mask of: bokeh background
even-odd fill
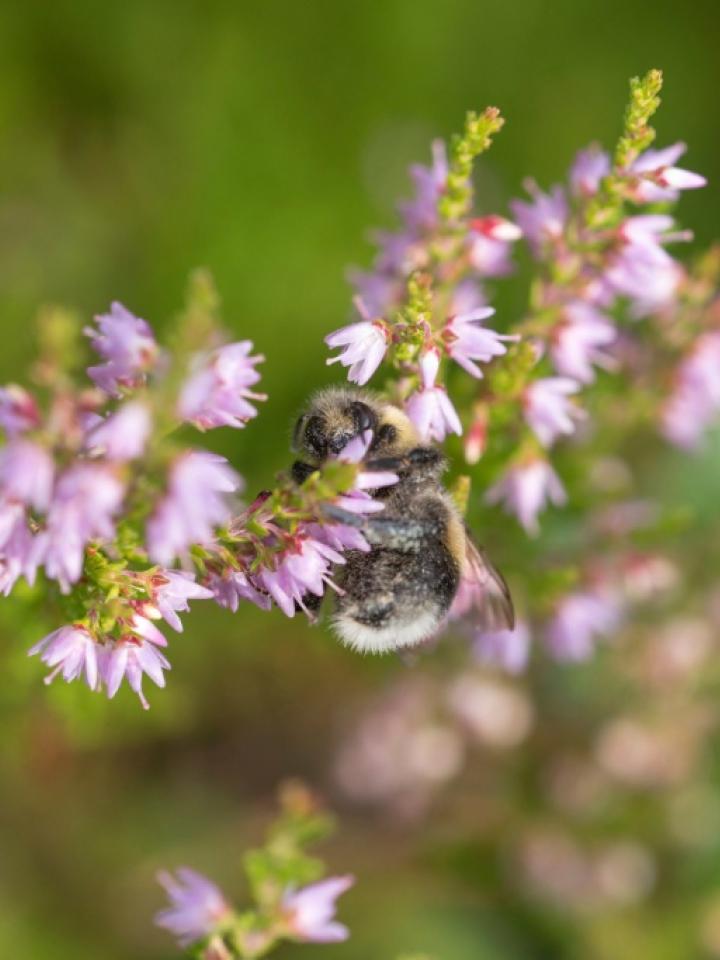
[[[212,439],[258,490],[287,464],[289,427],[306,394],[341,373],[326,368],[322,337],[348,316],[347,266],[369,260],[368,228],[392,224],[392,202],[407,191],[406,166],[427,158],[429,140],[459,128],[466,109],[498,104],[509,122],[479,169],[479,200],[485,210],[503,209],[529,173],[545,185],[562,176],[575,150],[594,139],[611,145],[619,128],[628,77],[659,65],[667,82],[657,123],[661,144],[681,139],[690,143],[688,166],[709,176],[711,187],[683,199],[682,218],[704,245],[718,235],[718,4],[713,0],[607,0],[601,5],[574,0],[413,0],[214,2],[125,0],[121,3],[30,2],[0,8],[0,380],[21,380],[34,351],[33,317],[41,304],[62,302],[89,317],[117,297],[162,332],[181,305],[188,274],[198,264],[211,269],[221,292],[227,326],[267,355],[262,381],[270,396],[260,419],[241,432]],[[322,791],[341,817],[340,834],[323,850],[334,872],[354,871],[360,881],[341,909],[354,934],[345,946],[284,948],[277,957],[392,958],[402,951],[423,951],[441,960],[617,960],[632,956],[664,960],[720,955],[720,780],[712,732],[713,665],[647,684],[621,674],[616,652],[587,667],[542,666],[510,688],[525,722],[474,746],[464,771],[429,802],[420,788],[391,809],[354,802],[333,774],[338,747],[370,705],[402,684],[429,683],[448,655],[440,651],[413,665],[358,657],[338,647],[327,631],[272,614],[196,609],[172,649],[172,680],[145,715],[127,690],[109,704],[80,687],[42,686],[40,666],[23,653],[50,625],[10,598],[0,606],[0,953],[25,958],[133,960],[176,956],[171,940],[150,922],[162,899],[152,877],[157,866],[190,863],[241,895],[240,852],[260,840],[279,780],[297,774]],[[666,699],[671,691],[678,720],[706,735],[695,764],[671,765],[588,809],[572,790],[601,776],[576,744],[563,751],[570,730],[592,744],[628,697]],[[693,502],[695,483],[676,458],[667,469],[679,497]],[[702,465],[707,504],[719,476],[711,455]],[[592,871],[603,894],[574,897]],[[505,299],[505,310],[522,309],[522,285]],[[525,866],[514,840],[528,835]],[[577,849],[595,851],[592,870]],[[550,828],[546,808],[560,794]],[[693,753],[684,739],[674,759]],[[552,887],[564,869],[569,882]]]

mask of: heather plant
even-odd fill
[[[406,411],[423,440],[447,445],[452,465],[451,489],[473,527],[502,550],[520,618],[514,630],[491,633],[473,627],[471,597],[452,630],[469,638],[446,677],[403,680],[341,745],[334,775],[350,797],[418,815],[442,785],[459,775],[474,741],[509,750],[527,739],[539,706],[488,665],[514,675],[526,669],[534,639],[538,657],[586,661],[600,641],[634,630],[633,610],[663,602],[673,616],[711,606],[712,563],[702,569],[680,542],[696,535],[692,517],[663,502],[644,463],[670,443],[687,455],[700,448],[720,409],[720,336],[717,289],[720,255],[713,249],[683,263],[668,251],[692,238],[673,216],[682,192],[704,187],[704,177],[678,166],[684,143],[655,149],[651,120],[660,103],[661,73],[633,80],[624,125],[614,151],[592,145],[577,153],[564,183],[543,190],[532,179],[507,213],[484,210],[473,189],[473,166],[505,122],[495,107],[467,117],[464,131],[448,145],[433,143],[432,166],[412,168],[415,196],[399,206],[400,229],[377,235],[378,254],[370,271],[352,271],[355,317],[325,339],[352,384],[373,386]],[[0,584],[6,597],[24,580],[57,619],[57,627],[31,648],[51,672],[113,697],[124,680],[147,708],[143,677],[163,688],[169,664],[164,626],[180,632],[191,601],[210,601],[237,612],[246,603],[316,620],[314,599],[339,589],[332,576],[348,550],[369,551],[361,520],[384,508],[373,492],[398,480],[393,471],[366,468],[367,437],[360,438],[300,484],[281,474],[263,492],[247,491],[236,466],[201,445],[204,434],[222,427],[256,429],[262,357],[249,341],[227,342],[212,281],[201,271],[192,277],[186,305],[165,346],[158,342],[150,325],[118,302],[83,330],[65,311],[44,312],[39,321],[40,356],[26,385],[11,384],[0,390],[0,421],[7,439],[0,455]],[[172,904],[157,920],[206,959],[261,957],[285,938],[322,942],[343,939],[348,931],[334,920],[335,900],[352,883],[349,877],[326,878],[301,849],[325,821],[293,807],[266,846],[246,860],[255,907],[237,913],[213,882],[187,868],[162,878]],[[619,742],[644,725],[623,716],[591,760],[573,760],[622,782]],[[555,849],[544,833],[539,840],[523,836],[511,850],[532,885]],[[521,316],[489,305],[506,282],[526,286]],[[602,886],[599,853],[586,869],[590,900]],[[647,858],[634,847],[628,855],[642,881]]]

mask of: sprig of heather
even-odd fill
[[[90,387],[58,363],[79,353],[66,315],[47,316],[41,335],[44,345],[35,373],[35,392],[13,384],[0,389],[0,423],[7,440],[0,452],[0,587],[7,596],[22,576],[32,585],[41,576],[46,593],[58,595],[67,622],[31,648],[49,668],[48,682],[60,674],[68,682],[82,677],[90,688],[114,697],[124,680],[147,708],[144,677],[163,688],[169,664],[161,622],[179,633],[191,600],[211,599],[235,611],[242,599],[267,609],[273,600],[290,617],[300,608],[312,616],[307,597],[319,597],[332,582],[332,566],[344,562],[344,549],[370,549],[357,531],[327,518],[330,503],[360,513],[381,508],[364,490],[395,481],[394,475],[367,475],[349,458],[309,477],[301,488],[286,476],[244,510],[237,499],[245,482],[224,457],[181,440],[176,429],[186,423],[202,432],[222,426],[241,428],[257,415],[260,355],[253,355],[250,341],[227,342],[219,317],[217,296],[207,275],[200,273],[193,280],[187,306],[167,349],[160,347],[148,322],[116,303],[84,331],[103,363],[89,366]]]
[[[490,504],[502,504],[532,536],[539,532],[539,516],[549,504],[564,505],[569,496],[550,454],[558,443],[590,428],[588,412],[579,404],[584,394],[592,407],[611,374],[622,387],[628,404],[627,430],[653,411],[665,435],[680,446],[695,446],[720,408],[718,381],[717,273],[702,283],[668,253],[667,245],[691,239],[668,212],[684,190],[705,186],[703,176],[677,166],[685,144],[651,150],[656,133],[649,122],[660,104],[661,72],[654,70],[632,81],[623,130],[612,157],[595,144],[577,154],[566,183],[544,191],[528,180],[529,199],[511,203],[512,219],[488,214],[472,217],[472,162],[503,123],[496,110],[485,111],[480,132],[476,115],[470,115],[464,135],[454,139],[449,159],[441,141],[433,144],[433,167],[412,169],[416,198],[400,207],[402,230],[378,236],[380,250],[371,273],[353,273],[359,321],[325,338],[329,347],[344,349],[329,361],[349,366],[349,380],[364,385],[383,365],[392,372],[386,391],[405,408],[424,439],[441,443],[449,433],[464,434],[465,461],[474,466],[483,458],[490,481],[484,498]],[[512,272],[511,249],[520,238],[527,244],[534,266],[526,315],[500,333],[486,326],[493,314],[482,283]],[[581,621],[583,613],[604,604],[607,625],[617,622],[615,601],[590,581],[578,581],[564,611],[562,590],[550,593],[557,608],[543,613],[557,624],[552,649],[571,657],[592,648],[591,635],[571,649],[562,638]],[[479,383],[471,405],[458,408],[449,395],[459,366]],[[636,376],[637,355],[641,353],[643,376]]]
[[[157,875],[168,896],[170,905],[156,915],[155,922],[174,936],[181,948],[187,949],[199,960],[253,960],[266,955],[282,943],[288,941],[323,944],[344,941],[349,937],[348,928],[336,919],[337,901],[355,882],[350,875],[326,877],[322,861],[308,855],[305,848],[326,836],[332,828],[332,821],[320,811],[312,795],[299,784],[288,784],[281,793],[283,812],[270,829],[264,847],[245,853],[244,865],[252,902],[241,910],[234,907],[215,883],[195,870],[182,866],[173,873],[162,871]]]

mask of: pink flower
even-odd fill
[[[155,921],[156,925],[168,930],[177,940],[180,946],[184,948],[212,934],[232,912],[231,908],[218,887],[205,876],[187,867],[181,867],[176,872],[176,876],[164,871],[159,873],[157,879],[166,891],[170,900],[170,906],[156,914]]]
[[[270,609],[271,601],[268,595],[259,591],[242,571],[226,570],[221,573],[212,574],[208,579],[209,591],[217,604],[234,612],[238,609],[240,600],[247,600],[264,610]]]
[[[550,649],[557,658],[568,660],[584,660],[593,652],[595,637],[611,634],[618,626],[620,619],[620,609],[616,600],[611,596],[585,592],[578,592],[566,596],[559,604],[548,628],[547,640]]]
[[[289,890],[284,896],[282,902],[283,911],[293,936],[301,941],[321,943],[343,941],[350,935],[347,927],[335,921],[336,900],[354,884],[354,878],[350,875],[342,877],[333,877],[307,886],[295,891]]]
[[[0,426],[10,437],[40,425],[40,414],[34,397],[23,388],[15,384],[9,384],[0,388]]]
[[[475,361],[486,363],[496,357],[506,353],[507,349],[503,341],[517,342],[519,335],[501,335],[481,325],[483,321],[495,313],[492,307],[481,307],[469,313],[457,315],[450,318],[443,332],[443,336],[447,344],[448,355],[474,377],[482,378],[483,374]]]
[[[146,321],[135,316],[118,302],[113,302],[109,314],[100,315],[95,318],[99,329],[88,327],[84,332],[90,337],[93,348],[108,362],[101,365],[89,367],[87,373],[100,388],[110,395],[119,396],[121,388],[136,387],[142,380],[142,376],[156,364],[158,349],[152,330]]]
[[[289,617],[293,617],[297,606],[304,609],[303,598],[306,593],[322,596],[327,583],[334,586],[331,579],[332,564],[345,564],[345,559],[339,552],[325,542],[313,538],[305,530],[295,536],[293,545],[279,555],[274,569],[262,569],[255,578],[259,586],[270,594],[282,611]]]
[[[135,459],[143,455],[152,426],[150,413],[146,405],[138,401],[131,401],[124,404],[114,413],[91,428],[86,439],[86,447],[92,454],[101,455],[114,462],[123,462]]]
[[[705,432],[720,411],[720,332],[710,332],[700,337],[677,371],[675,389],[665,405],[662,416],[662,430],[666,438],[683,449],[694,449],[699,446]]]
[[[680,142],[660,150],[648,149],[637,158],[630,168],[629,174],[639,176],[638,183],[633,187],[632,196],[637,203],[651,203],[673,201],[677,200],[680,190],[696,189],[706,185],[707,181],[702,175],[673,166],[676,162],[688,149],[684,143]]]
[[[458,416],[443,386],[435,385],[440,360],[438,351],[432,347],[421,356],[420,363],[421,386],[419,390],[412,394],[406,403],[406,412],[423,439],[442,442],[448,432],[462,434],[462,427]]]
[[[438,203],[446,188],[448,172],[447,156],[444,142],[437,138],[432,144],[433,163],[429,168],[418,164],[411,167],[410,172],[416,188],[416,195],[412,201],[400,204],[399,208],[405,222],[413,231],[428,231],[433,229],[437,223]]]
[[[48,577],[59,582],[64,592],[68,591],[70,585],[78,580],[82,571],[85,547],[91,539],[112,539],[114,532],[113,516],[120,510],[124,493],[123,485],[110,467],[98,464],[79,463],[68,468],[57,480],[47,517],[46,530],[39,534],[35,541]]]
[[[195,424],[201,430],[222,426],[240,428],[257,415],[257,410],[248,400],[265,400],[267,395],[252,392],[249,388],[258,382],[261,376],[254,366],[264,360],[263,355],[249,356],[253,346],[250,341],[242,341],[227,345],[217,350],[208,358],[202,360],[196,370],[185,383],[181,391],[178,403],[178,411],[182,419]]]
[[[328,365],[339,361],[344,367],[349,367],[348,376],[349,381],[361,385],[367,383],[382,362],[389,342],[389,333],[385,324],[379,320],[364,319],[339,329],[325,338],[325,342],[330,348],[344,347],[340,354],[327,360]]]
[[[164,669],[170,669],[170,665],[166,658],[156,649],[156,645],[166,645],[165,639],[149,620],[136,616],[133,620],[132,629],[135,635],[129,635],[109,646],[102,647],[99,652],[100,656],[99,671],[106,688],[108,698],[113,699],[124,677],[133,691],[137,694],[144,709],[150,709],[142,690],[142,680],[145,673],[160,688],[165,687]]]
[[[156,608],[158,614],[177,632],[182,632],[183,627],[177,612],[185,612],[189,610],[189,599],[208,599],[213,596],[212,591],[195,582],[193,575],[184,571],[159,570],[152,577],[152,602]]]
[[[505,218],[496,215],[492,215],[470,221],[469,246],[469,256],[472,267],[481,275],[490,277],[503,276],[511,272],[512,264],[510,260],[511,244],[522,236],[522,232],[518,226]]]
[[[523,400],[526,420],[544,446],[549,447],[560,435],[571,435],[575,430],[576,422],[583,417],[583,412],[568,398],[579,390],[579,384],[572,379],[560,377],[550,377],[534,381],[525,390]]]
[[[207,543],[213,539],[215,527],[229,520],[230,510],[227,495],[240,489],[242,480],[223,457],[204,451],[191,451],[181,455],[171,468],[167,493],[156,507],[147,524],[147,539],[149,555],[154,561],[168,567],[177,556],[183,556],[191,545]]]
[[[558,477],[548,462],[539,458],[510,468],[500,480],[486,494],[486,501],[492,504],[503,501],[508,512],[515,514],[521,524],[529,534],[535,535],[539,532],[538,515],[548,501],[556,505],[563,505],[567,499],[565,491]]]
[[[530,635],[526,623],[518,622],[513,630],[485,631],[477,631],[473,645],[473,650],[476,656],[480,661],[489,665],[497,666],[509,673],[521,673],[527,665],[530,651]]]
[[[597,193],[601,180],[610,175],[610,157],[595,144],[579,152],[576,157],[570,172],[570,180],[572,191],[576,196],[589,197]]]
[[[554,365],[559,373],[582,383],[591,383],[595,377],[593,365],[609,368],[613,365],[613,360],[602,348],[615,341],[617,333],[611,320],[604,314],[592,306],[581,301],[575,301],[566,305],[563,312],[563,319],[553,331],[551,347],[551,354]]]
[[[641,317],[665,307],[674,301],[684,271],[660,244],[671,240],[686,237],[666,233],[675,224],[671,217],[664,215],[644,215],[627,218],[619,229],[619,245],[604,274],[604,279],[615,293],[629,298],[633,304],[633,312],[636,317]]]
[[[62,672],[63,679],[70,682],[84,674],[88,686],[94,690],[97,685],[98,672],[97,653],[97,645],[85,628],[73,625],[60,628],[46,636],[29,650],[28,655],[41,654],[41,660],[53,669],[44,682],[49,684],[58,673]]]
[[[46,510],[50,500],[54,477],[54,464],[52,458],[45,448],[29,440],[16,439],[10,442],[0,452],[0,487],[4,495],[12,500],[16,500],[39,511]]]
[[[545,245],[558,239],[562,236],[568,216],[568,206],[564,191],[560,186],[554,186],[549,194],[544,193],[532,182],[527,186],[533,198],[531,203],[518,200],[512,202],[511,207],[518,225],[536,256],[540,255]]]

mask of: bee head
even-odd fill
[[[368,430],[375,434],[378,424],[378,417],[373,405],[361,391],[356,392],[346,388],[331,388],[320,393],[314,397],[308,409],[298,418],[293,435],[293,448],[315,463],[333,456],[337,456],[351,440]]]

